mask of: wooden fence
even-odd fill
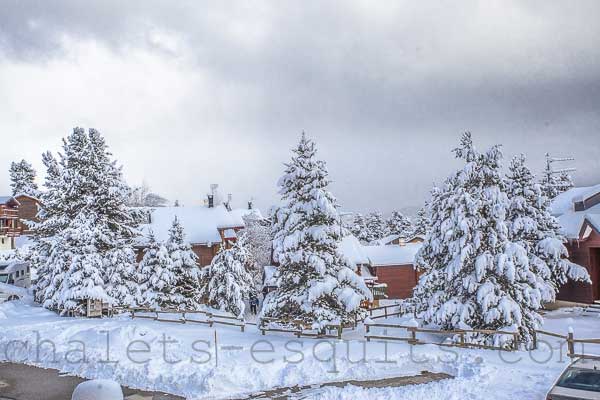
[[[582,358],[589,359],[600,360],[600,354],[586,354],[582,345],[582,352],[578,353],[576,349],[576,344],[586,345],[584,344],[600,345],[600,339],[587,339],[575,338],[573,332],[569,332],[567,335],[563,335],[547,331],[541,330],[536,330],[534,337],[534,349],[538,348],[539,341],[538,336],[548,336],[556,338],[563,340],[567,345],[567,354],[571,359],[578,358]]]
[[[368,342],[372,339],[389,340],[405,341],[412,345],[425,344],[432,344],[441,346],[470,348],[468,347],[496,350],[506,350],[508,349],[500,346],[494,346],[477,343],[472,343],[467,340],[469,335],[474,334],[482,334],[497,335],[512,336],[513,340],[512,346],[509,350],[517,350],[519,345],[518,334],[514,332],[491,330],[476,329],[470,330],[441,330],[422,328],[411,326],[396,324],[374,323],[365,324],[366,333],[365,337]],[[445,343],[427,342],[417,337],[417,333],[423,333],[448,336],[451,335],[460,337],[458,343]],[[373,327],[378,328],[399,329],[406,330],[409,336],[374,335],[370,334]]]
[[[354,328],[354,326],[330,325],[326,326],[324,330],[321,331],[314,329],[309,325],[301,321],[295,320],[288,321],[270,318],[262,318],[258,327],[258,328],[263,336],[268,332],[278,332],[294,334],[298,338],[302,337],[325,338],[342,339],[343,328]],[[330,333],[335,331],[335,334]]]
[[[142,307],[123,308],[122,311],[130,313],[132,319],[138,318],[147,319],[151,319],[156,321],[176,323],[195,323],[208,325],[210,327],[217,324],[239,327],[243,333],[245,330],[245,323],[243,319],[230,314],[218,314],[203,310],[189,310],[163,309],[159,310]],[[194,318],[194,316],[199,316],[199,318]],[[176,318],[168,318],[174,316]]]
[[[368,309],[369,317],[369,318],[373,319],[386,318],[394,316],[398,316],[404,314],[400,311],[392,312],[388,311],[388,309],[393,308],[399,309],[399,306],[396,304],[392,304],[394,305],[389,305],[376,307]],[[378,311],[379,310],[383,310],[383,314],[377,315],[373,315],[374,311]]]

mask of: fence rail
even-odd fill
[[[182,323],[182,324],[189,323],[207,324],[210,328],[215,324],[225,325],[239,327],[243,333],[245,330],[245,324],[244,320],[233,315],[222,314],[218,314],[203,310],[190,310],[162,309],[158,310],[144,307],[132,307],[120,309],[123,311],[129,312],[132,319],[138,318],[145,319],[150,319],[161,322]],[[189,318],[190,315],[204,315],[205,319],[197,319]],[[177,314],[177,319],[166,318],[160,316]]]

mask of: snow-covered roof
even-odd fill
[[[342,239],[340,243],[338,248],[343,255],[349,260],[351,264],[355,265],[364,264],[368,264],[369,260],[364,250],[364,246],[360,242],[354,235],[348,235]]]
[[[143,234],[146,238],[151,230],[153,231],[157,240],[162,241],[167,240],[169,235],[169,230],[172,225],[173,220],[177,217],[182,225],[185,233],[187,242],[194,244],[221,243],[221,236],[218,229],[224,229],[238,227],[244,227],[244,222],[242,217],[250,213],[255,212],[260,215],[258,210],[243,209],[228,211],[223,205],[211,208],[204,206],[166,207],[161,207],[155,208],[150,211],[150,223],[144,224],[140,227]],[[146,241],[143,239],[141,244]]]
[[[6,204],[11,200],[17,203],[18,204],[20,204],[15,198],[14,196],[0,196],[0,204]]]
[[[369,246],[365,246],[364,250],[373,266],[405,265],[414,263],[415,256],[422,245],[422,243],[409,243],[402,246],[391,246],[387,245]]]
[[[378,240],[376,242],[381,245],[385,245],[390,243],[395,240],[402,238],[404,238],[404,235],[396,234],[392,234],[394,235],[389,235]]]
[[[19,197],[27,197],[31,199],[35,200],[39,202],[41,202],[40,198],[32,195],[31,194],[23,193],[18,193],[13,196],[15,199]]]
[[[600,204],[595,205],[582,211],[575,211],[573,203],[585,200],[594,195],[600,192],[600,184],[594,186],[573,188],[560,194],[552,201],[551,206],[552,214],[558,218],[561,227],[561,231],[567,238],[574,239],[578,238],[583,224],[586,218],[595,229],[600,231],[600,224],[595,223],[600,220]]]

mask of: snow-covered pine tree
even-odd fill
[[[465,166],[447,179],[444,188],[433,192],[430,206],[431,228],[416,258],[416,264],[423,274],[414,292],[416,310],[425,323],[439,326],[445,329],[477,329],[508,330],[518,332],[523,343],[530,343],[532,339],[532,330],[539,326],[541,318],[538,312],[546,295],[547,287],[546,281],[530,265],[527,251],[521,245],[510,240],[506,217],[509,206],[509,199],[504,191],[500,171],[501,153],[499,147],[495,146],[481,155],[473,146],[470,133],[462,135],[460,148],[455,149],[456,156],[466,162]],[[482,334],[473,336],[472,340],[489,344],[512,345],[511,341],[499,336]]]
[[[389,235],[400,235],[405,238],[408,238],[413,235],[414,228],[410,219],[398,211],[393,211],[387,221],[387,230]]]
[[[19,162],[12,162],[9,171],[13,196],[20,194],[25,194],[37,198],[40,194],[35,180],[36,176],[36,172],[30,163],[23,159]]]
[[[63,278],[59,289],[53,297],[53,303],[62,314],[71,313],[78,315],[85,315],[86,305],[86,299],[99,300],[110,303],[114,300],[105,292],[104,271],[104,260],[96,245],[102,243],[103,232],[98,227],[97,215],[93,213],[88,213],[84,210],[72,222],[69,227],[60,233],[61,243],[55,250],[64,253],[57,256],[64,258],[68,254],[68,269]]]
[[[367,224],[365,217],[360,213],[356,213],[354,217],[353,222],[349,229],[352,234],[363,244],[369,244],[371,237]]]
[[[165,245],[157,240],[153,232],[149,232],[148,240],[144,250],[144,254],[139,266],[139,279],[143,300],[143,304],[151,308],[170,308],[177,304],[173,289],[176,279],[174,272],[173,263]]]
[[[428,219],[427,212],[428,205],[426,202],[425,206],[420,209],[419,210],[416,215],[413,224],[413,233],[412,231],[413,236],[425,236],[429,228],[430,224],[429,217]]]
[[[258,216],[257,212],[252,212],[243,217],[245,228],[243,231],[247,239],[247,248],[250,256],[248,262],[248,268],[253,277],[255,288],[258,289],[262,283],[263,267],[271,264],[271,258],[273,237],[270,223],[264,219]]]
[[[508,173],[505,179],[505,185],[510,204],[507,215],[507,219],[510,240],[518,243],[526,249],[530,259],[530,264],[538,276],[544,279],[544,283],[551,286],[542,300],[546,302],[553,302],[558,288],[570,279],[576,281],[589,281],[590,277],[586,269],[568,260],[568,251],[564,245],[565,239],[560,233],[559,223],[551,213],[549,207],[550,201],[543,193],[542,186],[535,182],[535,178],[525,163],[525,156],[521,154],[511,160]]]
[[[243,317],[245,310],[245,300],[248,300],[250,294],[254,289],[253,279],[247,268],[250,256],[250,254],[246,246],[246,234],[240,234],[238,238],[231,248],[222,247],[212,261],[210,266],[205,267],[202,271],[202,279],[203,285],[201,289],[202,296],[207,299],[208,305],[215,308],[232,313],[239,317]]]
[[[383,238],[389,234],[389,230],[386,222],[381,212],[377,211],[373,211],[366,215],[366,222],[368,234],[368,242],[373,243]]]
[[[136,306],[140,304],[141,294],[141,289],[138,280],[138,273],[137,269],[136,254],[132,247],[126,244],[125,246],[118,246],[108,250],[104,258],[104,267],[106,279],[106,291],[114,300],[115,304],[132,306]]]
[[[95,216],[87,223],[95,223],[93,230],[100,233],[95,236],[94,246],[104,266],[101,270],[104,282],[103,289],[107,289],[109,277],[115,278],[114,272],[106,269],[116,248],[131,255],[133,239],[137,234],[136,226],[139,220],[138,216],[127,207],[126,202],[129,196],[129,189],[123,180],[121,170],[113,160],[104,140],[98,132],[92,129],[87,133],[81,128],[74,128],[73,133],[63,140],[63,150],[58,161],[49,153],[44,154],[44,163],[48,170],[45,184],[47,190],[42,193],[41,200],[43,207],[39,214],[41,221],[33,225],[33,248],[31,260],[37,270],[46,275],[37,285],[37,296],[39,301],[45,304],[61,304],[59,299],[51,299],[47,296],[55,296],[63,291],[59,286],[64,284],[58,279],[72,268],[68,259],[63,263],[51,261],[49,256],[54,252],[56,256],[55,246],[67,246],[63,234],[80,215]],[[119,276],[126,273],[122,270],[118,270]],[[122,256],[121,261],[127,260]],[[67,270],[60,270],[58,266]]]
[[[169,231],[169,237],[166,246],[173,265],[173,272],[175,280],[172,286],[173,306],[180,309],[198,309],[201,304],[200,287],[199,275],[200,271],[197,263],[198,259],[197,255],[192,251],[190,244],[185,241],[185,237],[184,228],[176,216]]]
[[[328,190],[329,180],[325,163],[317,159],[315,143],[302,134],[299,144],[293,151],[292,158],[279,182],[280,192],[284,206],[286,218],[279,219],[279,225],[274,245],[280,246],[278,256],[280,277],[278,289],[266,299],[262,312],[263,317],[276,318],[283,321],[300,320],[322,330],[327,324],[354,322],[354,316],[362,314],[361,301],[371,298],[371,294],[364,282],[353,270],[344,256],[339,253],[338,246],[344,234],[336,199]]]

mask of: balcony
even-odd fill
[[[4,208],[0,209],[0,219],[17,219],[19,218],[18,211],[17,209],[9,209]]]

